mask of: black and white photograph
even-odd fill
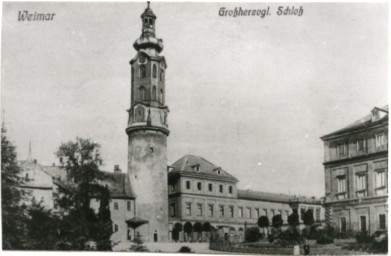
[[[360,255],[388,253],[388,141],[389,3],[281,2],[68,2],[2,2],[1,47],[1,221],[3,251],[77,251],[273,255]]]

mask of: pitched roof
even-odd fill
[[[173,169],[169,173],[169,175],[177,174],[188,175],[194,176],[202,178],[211,179],[224,180],[237,183],[239,181],[233,176],[219,167],[199,156],[191,155],[185,155],[170,166]],[[198,170],[197,168],[198,165]]]
[[[239,190],[237,191],[238,197],[238,199],[241,199],[256,200],[274,202],[287,203],[295,203],[293,202],[302,203],[317,204],[321,204],[321,200],[314,198],[310,198],[302,196],[297,197],[297,196],[290,195],[284,194],[280,194],[267,192],[263,192],[248,190]]]
[[[110,196],[113,198],[134,198],[136,197],[130,182],[129,177],[126,173],[121,173],[101,172],[102,175],[98,178],[98,184],[105,186],[107,186],[110,192]],[[55,183],[62,186],[67,188],[71,187],[65,168],[56,166],[42,166],[43,171],[50,175],[55,179]]]
[[[371,111],[378,110],[379,110],[386,113],[384,116],[374,120],[373,117],[372,119],[373,115],[372,113],[363,117],[356,121],[343,128],[329,134],[322,136],[321,139],[324,139],[330,136],[335,135],[341,134],[347,132],[355,130],[362,128],[366,128],[377,124],[384,121],[388,120],[388,111],[389,107],[387,104],[386,106],[379,108],[380,107],[376,107]]]
[[[31,160],[24,160],[19,162],[20,166],[23,171],[22,175],[24,175],[28,174],[28,179],[24,181],[22,187],[25,187],[48,189],[52,188],[52,181],[51,176],[42,171],[42,166]]]

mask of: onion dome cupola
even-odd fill
[[[142,33],[139,39],[138,39],[134,42],[133,47],[138,51],[142,49],[152,48],[155,49],[159,54],[163,49],[163,40],[155,37],[155,21],[157,17],[156,16],[153,12],[149,5],[151,4],[148,1],[148,5],[144,12],[143,12],[141,16],[142,22]]]

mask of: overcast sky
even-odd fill
[[[387,4],[292,4],[295,8],[303,7],[303,16],[276,16],[276,10],[282,4],[250,3],[152,3],[151,7],[158,18],[156,22],[157,36],[163,39],[165,47],[162,53],[166,58],[168,65],[166,76],[166,102],[170,109],[168,120],[171,133],[168,139],[168,161],[170,165],[185,154],[200,155],[239,179],[238,188],[275,192],[320,196],[324,196],[323,144],[319,137],[339,129],[368,114],[373,107],[387,105],[388,9]],[[33,158],[48,166],[57,161],[54,153],[62,142],[74,140],[76,136],[91,138],[101,144],[105,170],[112,171],[114,164],[120,164],[123,171],[127,170],[127,137],[125,130],[128,118],[126,110],[130,105],[130,71],[129,60],[137,54],[131,45],[141,34],[141,14],[146,7],[146,3],[4,3],[2,35],[2,103],[8,135],[17,147],[19,160],[28,157],[28,144],[31,139]],[[221,6],[231,10],[236,7],[262,9],[269,6],[272,14],[263,19],[259,17],[222,17],[218,16]],[[38,22],[18,22],[18,11],[55,13],[54,21]]]

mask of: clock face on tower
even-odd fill
[[[143,62],[144,64],[146,60],[145,56],[141,55],[139,59],[139,62],[143,64]]]

